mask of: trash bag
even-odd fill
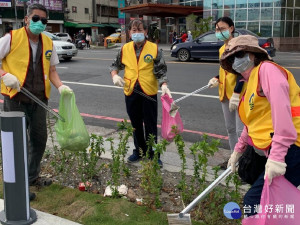
[[[283,176],[279,176],[274,178],[271,185],[268,185],[268,179],[265,179],[265,181],[260,201],[261,209],[259,213],[250,217],[243,219],[242,224],[245,225],[286,225],[284,224],[293,225],[299,225],[300,217],[300,191]]]
[[[59,108],[59,113],[65,120],[65,122],[58,120],[55,125],[56,137],[58,142],[62,149],[72,151],[78,151],[86,149],[89,145],[90,138],[87,129],[77,107],[76,102],[75,96],[74,92],[66,91],[68,90],[63,90],[60,97]]]
[[[171,105],[173,101],[166,93],[165,95],[161,96],[162,106],[162,117],[161,132],[161,136],[168,141],[172,141],[176,134],[181,133],[182,133],[183,129],[183,125],[179,112],[176,113],[175,117],[170,116],[169,112],[171,108]],[[174,130],[174,126],[176,126],[175,128]]]

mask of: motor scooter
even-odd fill
[[[83,50],[87,45],[86,41],[84,40],[78,40],[78,42],[76,44],[76,48]]]

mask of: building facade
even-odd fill
[[[63,10],[64,6],[64,0],[29,0],[25,1],[17,0],[10,0],[10,4],[4,5],[0,4],[0,38],[4,35],[8,27],[15,29],[17,29],[25,25],[23,20],[25,15],[26,15],[26,11],[27,5],[34,3],[39,3],[44,5],[49,11],[49,18],[47,26],[47,30],[51,32],[60,32],[63,30],[64,18],[64,14]]]

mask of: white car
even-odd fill
[[[51,33],[44,31],[43,33],[49,37],[53,40],[53,43],[57,53],[60,60],[63,59],[66,61],[70,61],[72,57],[76,56],[78,52],[75,45],[74,44],[69,42],[63,41],[58,37],[55,35]]]
[[[53,34],[57,36],[63,41],[65,41],[72,42],[72,40],[71,36],[67,33],[55,33]]]

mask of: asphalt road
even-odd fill
[[[116,119],[128,119],[124,101],[124,95],[122,89],[114,87],[110,76],[108,67],[110,66],[116,54],[118,49],[104,49],[100,50],[81,50],[78,55],[69,62],[62,61],[56,68],[63,82],[68,85],[73,89],[76,96],[77,104],[80,112],[86,114],[90,117],[83,116],[86,124],[95,125],[111,128],[116,128]],[[221,147],[229,149],[228,141],[226,139],[227,134],[225,128],[221,105],[218,99],[217,88],[203,91],[199,95],[190,97],[178,103],[182,119],[184,123],[184,128],[190,131],[184,133],[184,139],[190,141],[197,141],[201,132],[208,133],[214,137],[222,137]],[[169,51],[165,51],[165,59],[168,66],[168,77],[170,81],[169,86],[174,99],[181,97],[186,93],[189,93],[207,84],[210,78],[214,76],[218,73],[219,65],[217,61],[202,61],[182,63],[176,59],[169,56]],[[274,60],[289,69],[294,75],[300,85],[300,67],[299,63],[300,57],[300,53],[278,53]],[[53,88],[49,105],[54,108],[58,108],[59,102],[59,95],[57,90]],[[159,100],[159,123],[161,123],[161,105]]]

